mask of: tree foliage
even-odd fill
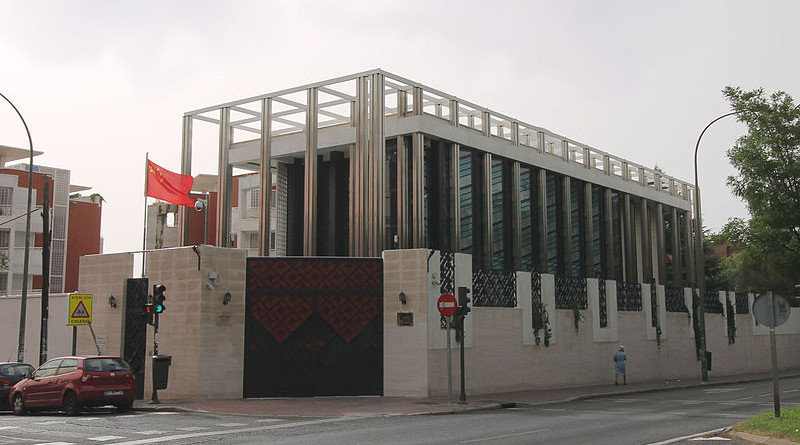
[[[729,242],[743,249],[739,253],[726,259],[722,264],[723,280],[734,284],[737,290],[772,290],[789,295],[795,294],[794,285],[800,282],[800,181],[800,111],[790,95],[781,91],[768,95],[761,89],[744,91],[736,87],[727,87],[723,92],[729,101],[739,120],[747,125],[748,130],[727,153],[738,174],[728,177],[728,184],[736,195],[747,203],[751,218],[748,222],[739,218],[731,220],[717,236],[716,242]]]

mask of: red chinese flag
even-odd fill
[[[195,202],[189,195],[192,187],[194,178],[189,175],[183,175],[169,171],[148,160],[148,165],[146,195],[155,198],[176,204],[188,206],[194,206]]]

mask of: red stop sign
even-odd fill
[[[452,316],[456,312],[457,306],[457,301],[454,295],[449,293],[443,293],[439,298],[437,302],[437,307],[440,313],[444,316]]]

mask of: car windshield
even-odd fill
[[[84,371],[89,372],[99,372],[122,371],[129,371],[130,367],[122,358],[88,358],[84,360]]]
[[[25,364],[6,364],[4,365],[0,365],[0,375],[13,376],[24,376],[33,371],[33,367],[29,365]]]

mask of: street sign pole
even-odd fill
[[[446,329],[447,341],[446,345],[447,355],[447,366],[448,388],[448,399],[451,403],[453,401],[452,386],[452,369],[451,346],[451,334],[452,316],[448,317],[445,317],[446,325]]]
[[[777,306],[773,292],[769,291],[771,308],[770,314],[772,322],[769,329],[770,335],[771,364],[772,370],[773,395],[774,403],[774,414],[776,418],[780,418],[780,401],[778,375],[777,354],[776,337],[775,328],[776,330],[777,313]]]
[[[154,342],[153,357],[158,356],[158,341],[159,319],[159,314],[157,311],[154,316]],[[159,404],[159,401],[155,383],[156,365],[156,361],[154,358],[152,361],[152,366],[153,386],[150,404]]]

